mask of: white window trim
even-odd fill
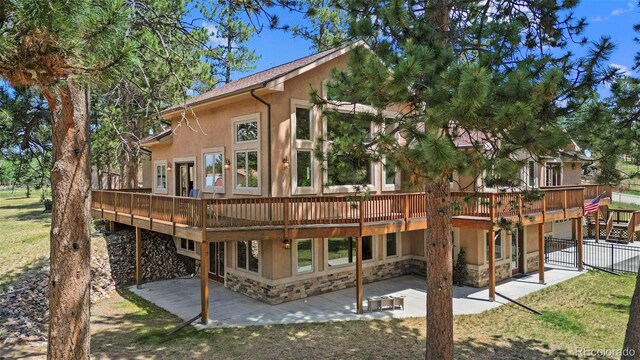
[[[401,255],[401,243],[402,245],[401,236],[401,232],[396,232],[396,255],[388,256],[387,255],[387,237],[386,239],[387,234],[383,234],[382,236],[383,244],[383,258],[386,259],[396,259],[400,257]]]
[[[318,193],[318,187],[316,174],[319,170],[319,163],[314,155],[314,151],[316,144],[317,132],[317,115],[312,105],[307,100],[295,99],[291,99],[290,112],[291,134],[290,166],[291,178],[291,190],[293,195],[306,195]],[[299,187],[297,183],[297,153],[299,150],[306,151],[311,151],[311,174],[312,186],[308,187]],[[296,108],[305,108],[310,110],[310,116],[311,120],[310,129],[310,140],[300,140],[296,139],[297,120],[296,113]]]
[[[154,185],[153,184],[154,192],[157,193],[166,194],[168,193],[169,181],[169,175],[168,164],[167,160],[155,160],[154,163],[153,177],[153,181]],[[165,188],[159,188],[157,185],[157,172],[158,166],[164,166],[165,168]]]
[[[347,185],[335,185],[323,186],[323,193],[348,193],[356,191],[356,184],[351,184]],[[378,168],[378,163],[372,161],[370,165],[371,177],[373,183],[367,184],[365,185],[369,191],[377,192],[378,188],[379,175],[377,170]],[[328,184],[328,163],[325,159],[323,163],[324,170],[322,176],[323,184]],[[329,151],[332,141],[324,139],[323,150],[325,154]],[[325,135],[328,133],[326,116],[323,116],[323,132]],[[374,124],[370,123],[370,133],[374,135]],[[343,112],[340,108],[338,112]],[[351,110],[354,108],[351,105]]]
[[[294,258],[294,261],[292,261],[293,266],[292,273],[295,274],[307,274],[312,273],[316,271],[315,247],[315,238],[306,238],[302,239],[295,239],[292,244],[293,248],[292,254]],[[311,266],[311,270],[303,271],[298,271],[298,240],[311,240],[311,257],[312,261]]]
[[[249,242],[253,241],[258,241],[258,272],[255,272],[248,269],[249,262],[248,253],[246,258],[247,262],[247,268],[243,268],[239,267],[237,262],[238,258],[238,243],[240,240],[235,241],[234,252],[234,268],[239,271],[246,273],[255,275],[262,276],[262,250],[263,252],[262,245],[262,241],[258,240],[243,240]]]
[[[261,113],[257,112],[232,118],[232,135],[233,141],[232,158],[232,169],[233,173],[232,178],[232,194],[249,195],[261,195],[262,176],[261,159]],[[237,188],[237,152],[242,152],[244,151],[256,151],[257,155],[258,183],[256,188]],[[238,142],[236,134],[237,124],[246,123],[248,122],[257,122],[258,128],[258,136],[257,140],[245,141]]]
[[[220,194],[224,194],[225,192],[227,182],[226,175],[225,167],[226,155],[223,147],[214,147],[210,148],[205,148],[201,150],[202,160],[202,167],[203,165],[202,174],[202,192],[212,192]],[[213,153],[221,153],[222,157],[222,176],[223,186],[215,186],[207,187],[205,180],[205,171],[204,167],[206,163],[205,158],[205,154],[211,154]]]

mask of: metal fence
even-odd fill
[[[585,240],[583,243],[583,263],[588,266],[598,267],[617,272],[638,273],[640,265],[640,247],[629,245],[623,245],[603,242],[597,243],[593,241]],[[578,268],[577,240],[552,238],[545,238],[545,263]]]

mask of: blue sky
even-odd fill
[[[619,0],[581,0],[575,12],[576,16],[586,18],[588,25],[585,34],[587,38],[595,40],[608,34],[616,45],[616,49],[609,62],[614,66],[619,66],[624,71],[632,71],[634,54],[640,49],[640,45],[634,43],[633,39],[636,35],[633,31],[633,25],[640,22],[640,10],[635,1]],[[292,36],[281,31],[273,31],[265,29],[261,34],[254,36],[248,46],[262,57],[256,64],[256,69],[246,73],[235,73],[233,77],[234,81],[240,77],[284,63],[312,53],[311,44],[304,40]],[[300,21],[299,17],[284,12],[281,16],[283,22]]]

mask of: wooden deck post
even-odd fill
[[[540,223],[538,226],[538,234],[539,260],[538,258],[539,266],[539,283],[544,285],[545,281],[545,277],[544,258],[545,253],[544,234],[544,223]]]
[[[142,284],[143,273],[142,272],[142,255],[143,247],[142,249],[141,228],[136,226],[135,230],[136,252],[136,285],[139,289]]]
[[[361,198],[359,201],[359,236],[357,237],[356,250],[356,290],[357,314],[363,314],[363,285],[362,262],[362,233],[364,222],[364,200]]]
[[[201,272],[200,276],[201,280],[201,323],[207,326],[209,315],[209,283],[208,279],[209,267],[209,250],[208,241],[204,238],[201,243],[201,247],[200,268]]]
[[[577,224],[577,243],[578,269],[579,271],[583,271],[583,231],[581,220],[581,218],[580,218],[575,219],[575,220]]]
[[[362,262],[362,236],[357,236],[356,253],[356,282],[357,314],[363,314],[363,285]]]
[[[496,286],[495,271],[495,230],[492,223],[492,228],[488,231],[489,245],[489,297],[490,301],[495,301]]]

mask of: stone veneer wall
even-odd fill
[[[526,271],[527,273],[532,272],[536,272],[540,269],[538,269],[539,262],[538,255],[536,252],[535,256],[533,256],[527,255],[526,262]]]
[[[270,304],[277,304],[355,286],[356,276],[354,269],[350,268],[344,271],[335,273],[322,275],[275,285],[268,284],[233,273],[227,272],[225,286],[230,289]],[[407,275],[425,275],[426,262],[416,259],[408,259],[399,261],[378,264],[374,266],[363,268],[363,282],[367,283]]]
[[[488,266],[479,269],[469,268],[468,271],[468,278],[465,284],[470,286],[479,287],[483,287],[488,286],[489,282],[489,271]],[[505,263],[496,266],[496,282],[506,279],[511,277],[511,271],[510,262]]]

